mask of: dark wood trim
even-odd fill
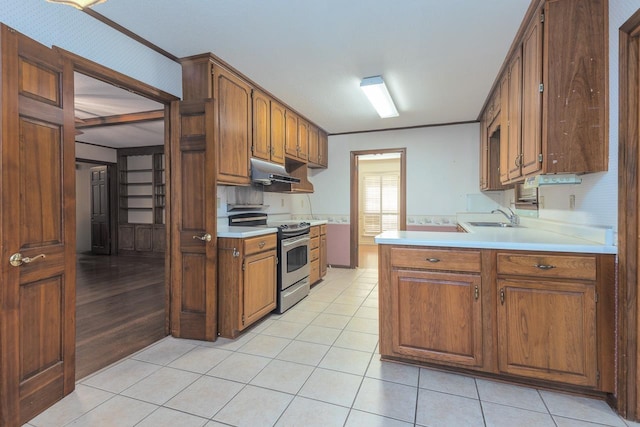
[[[640,9],[619,30],[619,133],[618,198],[618,290],[617,391],[617,410],[624,418],[638,420],[640,413],[638,402],[638,382],[640,378],[638,371],[638,271],[638,226],[640,218],[638,214],[639,191],[638,160],[640,140],[640,125],[639,121],[640,107],[640,39],[638,35],[640,28]]]
[[[156,121],[164,119],[165,112],[163,109],[157,110],[124,114],[89,118],[87,119],[80,119],[75,124],[76,129],[82,129],[94,127],[101,127],[105,126],[129,124],[141,123],[151,121]]]
[[[437,127],[448,126],[461,125],[475,123],[479,123],[479,120],[467,120],[469,121],[464,121],[444,123],[430,124],[401,127],[379,129],[363,130],[353,131],[334,133],[329,133],[328,136],[335,136],[357,134],[368,133],[372,133],[394,131],[407,130],[424,128]]]
[[[149,48],[171,60],[179,63],[179,58],[147,40],[135,33],[95,11],[90,8],[84,8],[82,11],[101,22],[139,43]]]
[[[350,268],[357,268],[359,263],[358,241],[359,219],[359,184],[358,179],[359,175],[358,156],[363,155],[377,154],[396,153],[400,153],[400,179],[401,183],[400,198],[399,226],[400,230],[406,230],[406,148],[393,148],[389,149],[381,149],[352,151],[350,163],[350,263]]]
[[[55,46],[52,48],[63,56],[71,60],[74,65],[74,70],[81,73],[105,82],[127,90],[131,92],[150,99],[164,104],[168,104],[172,101],[180,99],[178,97],[169,93],[156,88],[152,86],[87,59],[59,47]]]
[[[111,147],[99,144],[91,143],[80,141],[75,141],[76,144],[84,144],[98,147],[103,148],[115,150],[118,150],[118,148]]]

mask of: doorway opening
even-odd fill
[[[167,123],[168,104],[176,98],[122,75],[80,58],[73,57],[76,142],[76,381],[143,348],[167,335],[169,331],[168,257],[166,246],[165,208],[167,209],[164,153],[168,152]]]
[[[377,249],[373,238],[384,231],[406,229],[406,148],[361,151],[351,152],[351,221],[350,257],[351,267],[377,268]]]

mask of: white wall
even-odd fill
[[[75,142],[75,148],[76,158],[78,159],[99,161],[103,162],[112,163],[117,163],[117,150],[112,148],[104,147],[78,142]]]
[[[477,206],[483,206],[487,203],[493,207],[496,203],[488,197],[501,197],[501,195],[482,195],[479,190],[479,123],[468,124],[333,136],[329,136],[329,169],[310,172],[310,181],[314,183],[315,193],[310,196],[314,216],[321,217],[329,216],[334,222],[345,222],[349,220],[350,206],[350,153],[354,151],[393,148],[406,148],[407,204],[407,217],[424,217],[437,222],[440,217],[447,218]],[[292,214],[302,215],[310,213],[310,208],[306,202],[303,206],[294,201]],[[302,195],[293,197],[301,200]]]
[[[172,94],[181,97],[181,65],[138,43],[86,14],[72,7],[48,2],[44,0],[1,0],[0,5],[0,21],[35,40],[47,46],[55,45]]]

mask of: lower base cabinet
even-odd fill
[[[118,225],[118,253],[121,255],[154,255],[163,256],[166,247],[165,240],[165,228],[164,224],[140,224],[128,223]]]
[[[277,265],[276,234],[267,235],[243,239],[231,238],[218,238],[218,335],[227,338],[236,338],[239,333],[272,311],[276,308]]]
[[[477,372],[496,378],[563,389],[568,386],[573,391],[613,393],[614,389],[615,307],[615,255],[577,254],[491,250],[473,250],[392,245],[380,245],[379,256],[380,351],[382,358]]]
[[[316,226],[312,226],[310,230],[310,282],[312,285],[318,282],[326,275],[327,269],[327,254],[326,231],[326,224]]]

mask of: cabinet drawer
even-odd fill
[[[248,238],[244,240],[244,250],[245,256],[248,255],[275,248],[276,244],[277,238],[275,234],[265,235],[256,237]]]
[[[310,250],[310,260],[313,261],[318,260],[319,258],[319,248],[315,248]]]
[[[497,271],[499,275],[520,275],[553,278],[581,279],[586,280],[596,280],[596,260],[595,256],[576,256],[564,255],[530,254],[511,254],[499,253],[497,256]]]
[[[314,237],[318,237],[320,233],[319,226],[312,226],[310,229],[310,236],[313,240]]]
[[[314,249],[319,247],[320,243],[320,239],[317,235],[316,237],[312,237],[310,240],[310,249]]]
[[[471,272],[480,272],[481,258],[479,251],[441,250],[435,249],[397,248],[395,247],[391,249],[391,263],[393,267],[418,268],[432,270],[441,270]]]

